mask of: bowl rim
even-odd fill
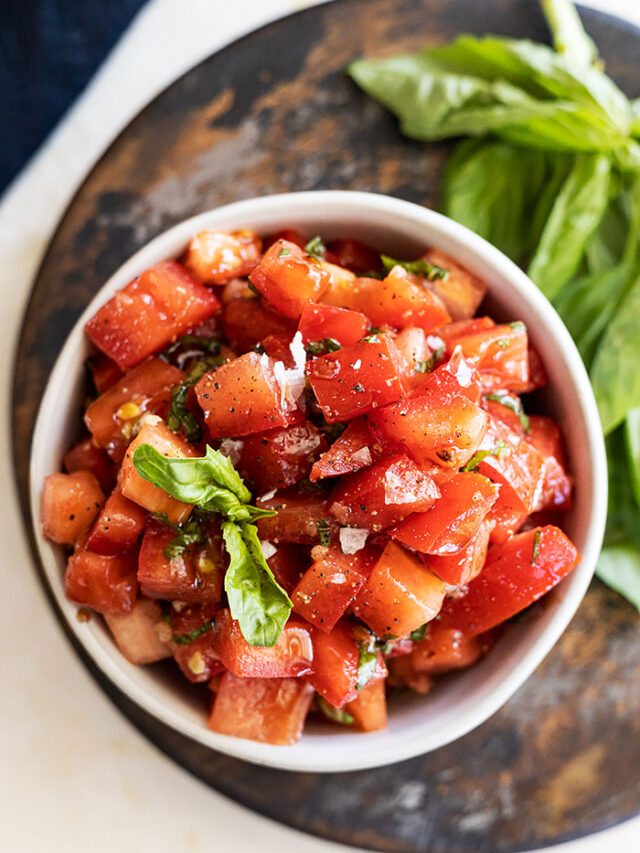
[[[551,650],[577,610],[591,580],[604,535],[607,506],[607,473],[605,447],[597,407],[586,371],[573,340],[553,307],[523,271],[492,245],[462,225],[434,211],[408,201],[376,193],[339,190],[321,190],[263,196],[219,206],[183,220],[157,235],[124,262],[97,291],[69,333],[48,377],[32,436],[30,459],[30,492],[31,518],[38,555],[51,592],[74,637],[101,672],[142,709],[180,733],[208,747],[246,761],[285,770],[320,772],[343,772],[381,766],[424,754],[458,739],[487,720],[512,696]],[[41,460],[49,428],[48,413],[55,401],[55,380],[77,366],[78,354],[84,342],[83,324],[112,294],[147,267],[159,261],[176,257],[194,233],[212,225],[221,229],[220,218],[251,220],[256,216],[292,222],[304,216],[312,220],[320,205],[333,207],[337,224],[344,211],[376,213],[382,230],[386,219],[403,219],[425,227],[425,244],[435,244],[439,236],[458,243],[512,287],[527,309],[542,316],[544,332],[551,335],[579,397],[580,413],[587,446],[581,450],[586,464],[591,464],[592,482],[601,486],[590,490],[589,523],[580,566],[560,585],[566,592],[539,636],[501,680],[464,714],[452,714],[449,723],[436,734],[426,731],[403,737],[370,740],[376,735],[355,734],[362,743],[360,749],[342,749],[337,753],[306,755],[303,739],[293,746],[282,747],[221,735],[195,723],[148,694],[128,669],[135,669],[118,652],[119,662],[107,655],[87,623],[79,623],[75,616],[78,606],[67,601],[54,555],[57,547],[45,541],[40,532],[39,504],[42,481]]]

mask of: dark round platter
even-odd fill
[[[392,118],[355,88],[343,73],[344,64],[355,56],[389,54],[447,40],[459,32],[494,33],[545,40],[547,36],[536,0],[337,0],[272,23],[216,53],[175,82],[137,116],[94,167],[63,216],[36,279],[16,354],[13,419],[13,449],[24,518],[28,527],[28,456],[34,418],[51,366],[75,320],[96,290],[128,256],[163,229],[194,213],[238,199],[287,190],[342,188],[383,192],[432,206],[437,203],[439,173],[449,146],[419,144],[401,137]],[[574,620],[554,651],[515,697],[485,725],[457,742],[430,755],[378,770],[333,775],[293,774],[252,766],[217,754],[176,734],[137,708],[100,675],[77,649],[98,682],[127,717],[166,754],[218,791],[262,814],[318,836],[373,850],[400,853],[505,853],[524,850],[591,833],[640,813],[640,637],[637,613],[620,598],[595,581]],[[599,46],[610,73],[629,95],[637,96],[637,59],[640,54],[640,31],[615,18],[584,9],[584,22]]]

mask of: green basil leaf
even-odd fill
[[[166,421],[167,425],[172,431],[178,433],[182,428],[188,441],[193,444],[198,444],[202,438],[202,428],[200,422],[193,412],[187,408],[188,391],[190,386],[186,381],[172,389],[169,409]]]
[[[414,642],[418,642],[422,641],[425,637],[427,631],[428,623],[426,623],[421,626],[413,631],[409,634],[409,638]]]
[[[543,231],[535,254],[529,266],[528,274],[549,299],[553,299],[577,270],[584,255],[586,244],[602,220],[609,198],[611,163],[605,155],[580,155],[576,160],[556,199]]]
[[[464,472],[475,472],[483,460],[489,456],[493,456],[499,458],[510,455],[511,451],[510,445],[500,439],[495,447],[485,450],[480,450],[475,453],[461,470]]]
[[[559,53],[578,65],[589,66],[598,59],[598,50],[592,39],[586,33],[574,4],[571,0],[541,0],[542,9],[551,31],[554,48]]]
[[[316,697],[317,704],[319,709],[326,718],[333,722],[345,725],[352,725],[354,722],[354,717],[341,708],[337,708],[329,703],[325,698],[318,694]]]
[[[627,412],[624,428],[624,432],[629,470],[631,486],[635,500],[636,507],[640,510],[640,407],[636,407]],[[637,524],[640,528],[640,517]]]
[[[179,645],[184,645],[189,644],[198,639],[213,628],[215,624],[214,619],[210,618],[195,628],[185,634],[181,635],[173,634],[172,640]]]
[[[315,259],[320,261],[324,259],[326,252],[326,247],[321,237],[319,236],[315,236],[305,245],[304,250],[306,253]]]
[[[208,512],[219,512],[236,521],[249,521],[273,515],[272,511],[250,506],[251,494],[228,458],[207,445],[205,457],[193,458],[182,457],[172,458],[165,457],[149,444],[143,444],[136,449],[133,458],[134,466],[141,477],[159,487],[178,500],[201,507]]]
[[[500,404],[512,411],[518,418],[527,435],[530,431],[530,421],[524,410],[522,402],[518,396],[505,391],[499,391],[486,394],[485,398]]]
[[[598,347],[590,373],[592,384],[605,434],[610,432],[623,421],[628,411],[640,405],[640,334],[638,334],[638,319],[640,315],[640,275],[622,302],[606,330]]]
[[[378,651],[375,642],[375,637],[371,636],[370,640],[361,640],[359,643],[359,651],[356,690],[360,690],[365,687],[376,672],[378,660]]]
[[[640,611],[640,547],[636,544],[628,542],[604,547],[598,559],[596,574],[602,581],[625,597]]]
[[[331,338],[324,338],[318,341],[310,341],[306,346],[306,350],[307,354],[315,356],[337,351],[341,349],[341,345],[335,340]]]
[[[430,263],[424,259],[419,259],[412,261],[402,261],[394,259],[386,255],[380,256],[384,271],[388,273],[396,266],[401,266],[410,273],[423,276],[431,280],[439,280],[446,281],[450,272],[442,267]]]
[[[222,524],[222,533],[230,561],[225,577],[225,588],[232,617],[238,621],[243,636],[251,646],[273,646],[277,642],[292,609],[292,603],[285,591],[277,583],[263,555],[255,525],[238,524],[228,521]]]

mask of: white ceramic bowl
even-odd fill
[[[33,525],[36,529],[40,556],[49,584],[72,632],[101,670],[134,702],[179,732],[214,749],[259,764],[299,771],[347,771],[393,763],[433,750],[461,736],[482,723],[506,702],[545,657],[572,618],[589,584],[602,541],[606,510],[606,461],[598,414],[588,378],[572,339],[552,307],[522,271],[495,248],[460,225],[428,209],[390,197],[358,192],[327,191],[277,195],[235,203],[194,217],[159,235],[117,270],[92,301],[69,336],[52,371],[40,409],[33,440],[30,475]],[[320,724],[308,727],[299,744],[283,748],[229,737],[209,731],[201,698],[161,667],[135,667],[122,657],[99,618],[81,624],[76,617],[77,607],[65,600],[63,578],[65,558],[61,550],[39,536],[39,499],[44,476],[59,469],[62,456],[78,429],[84,373],[83,362],[90,348],[82,330],[85,322],[113,293],[146,268],[162,260],[179,256],[193,234],[204,228],[231,229],[252,228],[264,234],[291,226],[309,235],[320,233],[326,240],[342,236],[361,238],[393,256],[412,257],[431,246],[444,250],[488,284],[490,309],[498,318],[525,320],[532,342],[541,355],[550,377],[544,408],[563,424],[573,472],[576,480],[575,505],[567,515],[564,527],[583,555],[581,564],[543,602],[508,630],[488,656],[477,665],[448,678],[426,697],[406,694],[391,702],[388,729],[364,735]]]

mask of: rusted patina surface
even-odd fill
[[[269,25],[208,59],[167,89],[133,121],[91,172],[63,218],[37,278],[18,348],[14,394],[14,454],[26,518],[28,448],[35,414],[51,365],[74,321],[100,285],[133,251],[171,224],[198,211],[241,198],[290,190],[340,188],[381,191],[428,205],[437,204],[439,174],[449,146],[419,144],[403,138],[389,115],[357,90],[342,72],[346,61],[360,54],[382,55],[443,41],[462,31],[546,38],[535,0],[341,0]],[[137,709],[94,672],[100,683],[126,715],[167,754],[216,789],[260,812],[314,834],[375,850],[403,853],[506,853],[592,832],[640,811],[640,634],[637,614],[618,597],[595,582],[573,623],[544,665],[503,709],[476,732],[431,755],[380,770],[325,776],[286,773],[253,767],[216,754],[178,736]],[[601,47],[609,71],[631,95],[637,95],[637,57],[640,51],[640,32],[596,12],[585,12],[586,25]]]

